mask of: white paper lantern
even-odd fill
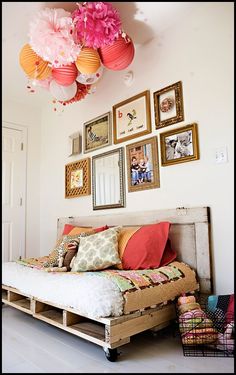
[[[50,84],[50,92],[54,98],[60,101],[66,101],[72,99],[75,95],[77,91],[77,86],[76,82],[74,82],[70,85],[69,86],[65,86],[59,85],[56,81],[52,80]]]
[[[101,77],[104,69],[102,65],[101,65],[98,70],[94,73],[89,74],[85,74],[79,73],[76,79],[79,83],[84,84],[93,84],[98,81]]]

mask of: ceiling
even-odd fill
[[[19,53],[21,49],[28,41],[29,22],[38,11],[47,7],[52,8],[62,8],[68,11],[74,11],[77,7],[75,2],[2,2],[2,40],[3,86],[2,86],[4,98],[14,100],[20,103],[27,103],[32,106],[42,106],[52,99],[51,94],[40,88],[32,95],[27,89],[27,79],[19,64]],[[126,33],[130,35],[136,47],[147,43],[154,38],[162,35],[168,28],[181,21],[182,18],[187,16],[188,12],[193,11],[193,7],[201,3],[181,2],[113,2],[114,7],[118,10],[122,21],[122,26]]]

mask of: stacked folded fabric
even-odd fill
[[[178,298],[179,323],[180,333],[181,333],[182,343],[186,345],[201,345],[213,343],[217,340],[218,334],[217,330],[213,326],[212,320],[207,317],[205,313],[197,302],[194,296],[182,296]]]

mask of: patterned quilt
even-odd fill
[[[170,282],[178,280],[185,277],[184,273],[177,266],[170,263],[169,265],[157,268],[158,269],[138,270],[122,270],[110,269],[99,271],[75,272],[68,272],[68,274],[78,274],[78,276],[94,275],[110,279],[117,285],[122,293],[124,293],[127,291],[142,289],[149,287],[166,284]],[[17,263],[30,267],[38,269],[47,270],[43,266],[44,262],[47,260],[47,256],[39,258],[29,258],[17,261]]]

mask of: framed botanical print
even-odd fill
[[[156,129],[158,129],[170,125],[180,122],[184,120],[183,100],[182,87],[182,82],[180,81],[173,84],[153,93],[154,101],[155,119]]]
[[[193,123],[177,129],[162,133],[160,133],[161,155],[162,166],[166,166],[199,159],[199,150],[197,128],[197,123]]]
[[[150,100],[150,93],[148,90],[121,102],[113,106],[113,129],[114,143],[116,144],[147,134],[151,132]]]
[[[90,152],[98,149],[102,148],[111,144],[111,114],[112,113],[108,112],[98,117],[85,123],[84,124],[84,130],[83,134],[84,144],[84,153]]]
[[[85,159],[70,163],[65,166],[65,198],[72,198],[91,194],[91,188],[90,165],[90,158]]]
[[[158,158],[158,152],[157,137],[151,137],[136,143],[130,144],[126,146],[127,169],[128,183],[128,191],[130,192],[160,187],[159,167]]]

